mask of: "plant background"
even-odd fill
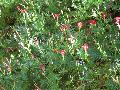
[[[119,90],[120,86],[120,28],[118,28],[114,22],[114,18],[120,15],[120,1],[118,0],[72,0],[0,0],[0,90],[101,90]],[[66,30],[61,32],[61,25],[64,24],[70,27]],[[86,42],[89,46],[87,54],[82,47]],[[91,25],[87,22],[90,20],[96,20],[97,23],[95,25]],[[81,21],[83,24],[82,28],[79,29],[76,23]],[[53,14],[60,14],[60,15],[57,21],[53,16]],[[102,18],[101,13],[107,14],[105,19]],[[61,50],[65,50],[65,55],[61,55]],[[72,39],[73,43],[70,41]]]

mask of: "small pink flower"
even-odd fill
[[[97,21],[96,23],[96,20],[90,20],[87,22],[91,25],[96,25]]]
[[[21,9],[21,13],[27,13],[27,10],[25,9]]]
[[[114,18],[115,22],[115,24],[120,25],[120,16]]]
[[[12,68],[10,66],[7,68],[8,72],[11,72],[12,70]]]
[[[81,29],[83,25],[83,23],[81,22],[77,22],[77,25],[79,29]]]
[[[19,10],[20,10],[20,6],[17,6],[16,9]]]
[[[86,43],[81,47],[83,48],[86,53],[89,47],[87,43]]]
[[[42,64],[38,67],[43,71],[45,71],[45,64]]]
[[[60,53],[63,57],[65,54],[65,50],[61,50]]]
[[[65,31],[69,29],[69,25],[65,24],[62,24],[60,28],[62,30],[60,31]]]
[[[60,14],[54,13],[56,14],[52,14],[53,18],[57,20],[59,19]]]

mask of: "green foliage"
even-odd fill
[[[120,16],[120,1],[118,0],[82,0],[1,0],[0,3],[0,90],[101,90],[119,90],[120,86],[120,24],[120,18],[117,23],[115,25],[115,18]],[[81,22],[81,24],[78,23]]]

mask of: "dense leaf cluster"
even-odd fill
[[[120,86],[120,0],[1,0],[0,5],[0,90],[119,90]]]

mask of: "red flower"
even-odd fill
[[[91,25],[96,25],[97,21],[96,23],[96,20],[90,20],[87,22]]]
[[[87,43],[86,43],[81,47],[83,48],[86,53],[89,47]]]
[[[60,53],[62,56],[65,55],[65,50],[61,50]]]
[[[107,16],[107,14],[103,12],[102,14],[101,12],[101,16],[103,20],[105,20]]]
[[[28,11],[25,9],[21,9],[21,13],[26,13]]]
[[[81,29],[83,25],[83,23],[82,22],[78,22],[77,25],[79,29]]]
[[[52,14],[53,18],[57,20],[58,20],[58,19],[60,15],[60,14],[55,13],[57,14]]]
[[[69,29],[69,25],[64,24],[62,25],[61,25],[60,29],[62,30],[60,31],[64,31]]]
[[[114,18],[115,22],[115,24],[120,25],[120,16]]]
[[[19,10],[20,10],[20,6],[17,6],[16,9]]]
[[[45,71],[45,64],[42,64],[38,67],[43,71]]]

